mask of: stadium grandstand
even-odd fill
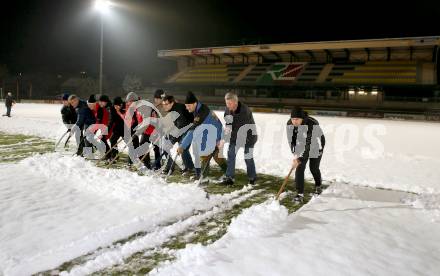
[[[164,87],[175,94],[182,95],[189,90],[196,92],[206,102],[212,105],[220,105],[223,101],[223,95],[230,90],[237,92],[246,103],[255,108],[263,110],[276,111],[287,109],[295,105],[301,105],[314,110],[358,113],[381,117],[385,114],[411,114],[437,117],[440,113],[439,56],[440,36],[424,37],[318,42],[234,46],[190,49],[162,50],[158,51],[158,56],[176,63],[178,69],[158,86]]]

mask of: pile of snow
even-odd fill
[[[278,230],[283,228],[288,215],[287,209],[283,206],[274,201],[269,201],[264,204],[254,206],[255,207],[244,210],[239,219],[233,219],[229,227],[228,233],[235,238],[239,239],[242,238],[247,238],[271,235]],[[270,225],[270,227],[266,226]]]
[[[211,196],[210,200],[206,199],[205,192],[194,184],[183,185],[179,184],[168,184],[160,178],[148,176],[141,176],[126,170],[109,170],[98,168],[90,162],[78,157],[63,156],[57,152],[28,158],[17,164],[0,164],[0,170],[4,173],[0,174],[0,271],[7,275],[25,275],[56,267],[64,262],[141,231],[152,231],[164,224],[192,215],[197,210],[208,210],[222,202],[228,202],[235,194],[220,196]]]
[[[168,226],[163,227],[149,233],[124,244],[115,246],[115,247],[100,254],[95,254],[96,256],[85,263],[76,266],[69,271],[64,271],[59,274],[62,275],[87,275],[117,264],[123,264],[124,260],[135,253],[158,247],[171,238],[188,230],[190,227],[195,226],[219,213],[223,212],[244,201],[250,197],[260,192],[259,190],[252,190],[251,192],[235,197],[231,197],[229,201],[224,204],[215,207],[208,211],[193,215],[184,220],[180,220]],[[143,254],[147,256],[148,252]]]
[[[152,275],[391,275],[436,275],[440,269],[440,223],[432,221],[432,213],[404,202],[413,195],[400,192],[354,187],[343,184],[333,184],[332,189],[291,215],[285,216],[286,210],[276,202],[267,202],[250,208],[237,217],[228,229],[228,233],[215,243],[204,247],[199,244],[191,245],[177,253],[177,261],[167,262],[153,272]],[[386,201],[372,199],[383,197]]]
[[[168,185],[162,178],[149,176],[142,176],[124,169],[105,169],[97,168],[94,163],[85,161],[80,157],[65,156],[59,153],[39,155],[32,158],[26,159],[20,162],[30,172],[36,175],[40,175],[49,179],[66,179],[79,190],[101,197],[106,197],[110,199],[118,199],[134,203],[142,204],[147,208],[153,207],[164,211],[175,206],[170,205],[170,202],[185,205],[191,203],[193,207],[201,208],[200,204],[205,202],[204,198],[205,194],[203,190],[193,185]]]
[[[440,222],[440,194],[423,194],[421,195],[412,195],[414,196],[407,200],[411,204],[416,208],[417,208],[421,209],[430,214],[432,218],[430,219],[434,222]]]

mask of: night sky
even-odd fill
[[[159,80],[173,70],[173,64],[158,59],[156,54],[158,49],[188,48],[221,45],[239,45],[245,43],[271,43],[376,38],[435,35],[439,35],[438,24],[440,16],[440,4],[430,1],[417,1],[407,4],[402,1],[351,1],[351,4],[334,1],[327,1],[322,4],[316,1],[266,1],[265,3],[256,1],[164,0],[160,1],[136,0],[114,1],[118,4],[105,18],[105,47],[104,72],[110,78],[119,79],[128,73],[138,74],[146,81]],[[93,0],[17,0],[2,2],[0,17],[0,64],[7,64],[11,73],[21,72],[72,73],[86,71],[92,76],[98,73],[100,16],[93,8]]]

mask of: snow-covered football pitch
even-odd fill
[[[291,203],[292,179],[281,204],[273,200],[273,196],[292,165],[285,130],[288,115],[254,113],[259,136],[255,151],[257,172],[261,174],[256,186],[238,185],[223,190],[210,184],[203,188],[176,175],[167,181],[154,175],[144,175],[122,168],[107,169],[92,161],[53,151],[54,142],[66,131],[61,122],[59,105],[39,104],[18,104],[13,108],[12,118],[0,117],[0,275],[28,275],[40,272],[66,275],[111,274],[208,275],[437,275],[440,270],[440,149],[440,124],[436,123],[329,117],[317,117],[326,136],[327,142],[321,166],[324,181],[328,186],[321,196],[312,199],[298,210]],[[237,166],[242,169],[246,168],[240,151]],[[215,177],[219,172],[214,169],[211,173]],[[312,179],[308,171],[305,178]]]

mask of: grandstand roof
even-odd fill
[[[266,44],[262,45],[248,45],[220,47],[198,48],[188,49],[158,50],[158,58],[176,59],[184,57],[205,56],[228,56],[257,55],[272,54],[276,56],[277,53],[295,54],[297,52],[306,52],[310,53],[317,52],[325,52],[330,53],[333,51],[359,51],[382,50],[387,51],[397,49],[404,49],[410,51],[420,48],[436,48],[440,43],[440,36],[431,36],[427,37],[394,38],[384,39],[375,39],[357,40],[335,41],[309,42],[299,43]]]

